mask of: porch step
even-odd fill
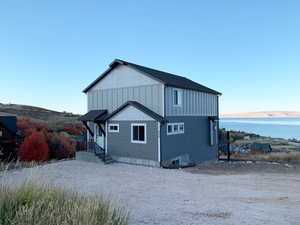
[[[104,151],[103,153],[99,153],[95,154],[98,158],[102,160],[105,164],[109,164],[115,162],[110,155],[105,155]]]
[[[111,164],[115,162],[112,158],[111,160],[107,160],[103,162],[106,164]]]
[[[105,150],[96,143],[94,142],[89,142],[89,146],[93,148],[95,155],[100,159],[106,164],[109,164],[114,162],[114,161],[110,155],[106,155],[105,152]]]
[[[105,157],[105,152],[100,152],[102,153],[95,153],[95,155],[101,159],[104,159]]]
[[[110,164],[114,162],[114,161],[110,155],[106,155],[103,160],[105,164]]]

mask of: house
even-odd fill
[[[14,116],[0,116],[0,152],[2,157],[0,158],[14,157],[16,144],[17,131],[17,127],[16,124],[17,118]]]
[[[199,162],[217,159],[217,141],[219,107],[218,100],[220,93],[184,77],[153,69],[117,59],[110,64],[108,69],[82,91],[87,95],[87,114],[83,115],[80,119],[86,126],[88,130],[88,140],[98,146],[116,161],[130,163],[155,166],[161,166],[164,161],[177,160],[181,163],[185,161]]]
[[[259,153],[263,154],[272,152],[272,148],[270,144],[268,143],[259,143],[255,142],[250,145],[250,149],[252,153],[256,153],[259,154]]]

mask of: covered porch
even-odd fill
[[[100,151],[105,152],[105,139],[106,135],[105,126],[105,122],[108,115],[108,111],[106,110],[92,110],[87,113],[79,118],[79,119],[84,125],[87,129],[88,133],[87,134],[87,151],[92,151],[96,153]]]

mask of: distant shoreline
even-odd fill
[[[219,118],[222,119],[286,119],[290,118],[293,119],[291,118],[299,119],[300,117],[300,116],[290,117],[236,117],[238,116],[232,117],[227,116],[229,117],[225,116],[227,117],[225,117],[221,115]]]
[[[220,118],[220,128],[226,128],[226,130],[230,130],[243,131],[249,133],[257,134],[263,136],[277,138],[291,139],[295,138],[300,141],[300,117],[295,118],[287,117],[283,118],[283,117],[278,118],[272,117],[267,118]]]
[[[238,113],[222,114],[221,113],[220,118],[300,118],[300,112],[294,111],[263,111],[261,112],[256,112]]]

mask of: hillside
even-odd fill
[[[31,120],[36,122],[48,124],[48,126],[53,127],[61,126],[62,124],[71,123],[80,123],[78,120],[79,115],[74,114],[66,112],[60,112],[33,106],[14,104],[1,104],[0,102],[0,115],[7,116],[9,115],[16,116],[19,118],[24,117],[28,118]]]
[[[221,118],[293,118],[300,117],[300,112],[292,111],[264,111],[260,112],[254,112],[242,113],[224,114],[221,115]]]

